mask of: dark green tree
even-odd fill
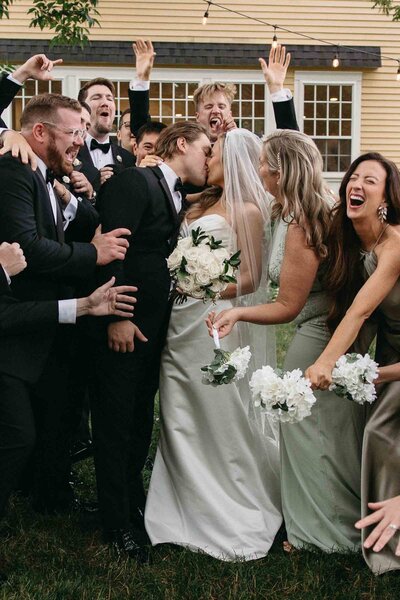
[[[391,0],[370,0],[374,3],[373,8],[377,8],[387,16],[391,16],[393,21],[400,21],[400,5],[396,3],[396,4]]]
[[[51,45],[67,45],[74,46],[78,45],[82,46],[88,42],[88,37],[89,29],[94,26],[100,24],[96,18],[100,14],[96,8],[99,0],[33,0],[33,6],[28,10],[28,14],[32,15],[30,27],[38,27],[42,30],[46,28],[54,31],[55,34],[51,41]],[[0,18],[4,17],[9,18],[9,9],[14,0],[0,0]]]

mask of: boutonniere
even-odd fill
[[[76,167],[81,165],[81,161],[79,159],[75,158],[73,162],[73,166],[75,166]]]
[[[65,174],[62,178],[63,183],[68,184],[70,183],[70,178],[66,175]]]
[[[122,157],[119,155],[117,155],[116,158],[118,161],[118,162],[122,163]]]

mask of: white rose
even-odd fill
[[[195,280],[198,285],[203,285],[201,286],[208,285],[210,282],[210,277],[208,271],[205,269],[198,269],[195,274]]]
[[[170,271],[174,271],[180,266],[182,258],[182,252],[177,248],[175,248],[175,249],[167,259],[167,265]]]
[[[190,294],[195,287],[196,287],[194,283],[193,278],[190,276],[186,276],[178,278],[178,286],[184,293],[189,294]]]
[[[212,292],[219,293],[220,293],[226,289],[228,285],[226,282],[222,282],[218,280],[215,281],[214,280],[210,288]]]
[[[212,251],[216,259],[220,261],[221,263],[225,260],[228,260],[230,257],[230,255],[226,248],[218,248]]]
[[[178,240],[177,247],[178,248],[183,252],[193,246],[191,236],[189,237],[185,237]]]

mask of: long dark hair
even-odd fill
[[[362,276],[360,256],[361,246],[361,241],[356,233],[351,220],[347,216],[346,188],[352,175],[360,163],[367,161],[376,161],[386,170],[385,197],[387,205],[387,223],[394,224],[400,223],[400,174],[396,165],[378,153],[371,153],[360,155],[350,166],[341,183],[339,191],[339,201],[333,210],[331,224],[327,242],[328,254],[326,262],[326,275],[325,286],[332,299],[332,304],[327,321],[328,328],[333,332],[344,316],[364,282]]]

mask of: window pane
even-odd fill
[[[251,100],[253,96],[252,84],[242,84],[241,88],[242,90],[242,100]]]
[[[185,116],[186,112],[186,105],[185,101],[176,101],[175,104],[175,115]]]
[[[325,119],[327,115],[327,105],[326,103],[318,102],[316,105],[316,114],[317,118],[323,118]]]
[[[265,129],[265,123],[264,119],[255,119],[254,122],[254,133],[259,136],[261,137],[264,135]]]
[[[334,172],[339,171],[339,163],[338,158],[339,157],[335,156],[328,155],[327,160],[327,171],[330,172]]]
[[[315,142],[316,145],[322,155],[325,155],[327,152],[327,141],[322,139],[316,139]]]
[[[351,101],[352,99],[352,86],[348,86],[344,85],[343,87],[342,85],[342,101]]]
[[[341,126],[341,135],[346,136],[350,136],[351,134],[351,122],[350,120],[346,121],[342,121]]]
[[[340,87],[338,86],[329,85],[329,100],[332,102],[336,102],[340,101]]]
[[[305,134],[313,136],[314,134],[314,121],[312,120],[304,120],[304,132]]]
[[[323,136],[327,135],[327,124],[326,120],[316,120],[316,135],[319,136]]]
[[[316,85],[317,92],[316,96],[318,101],[319,100],[322,101],[326,101],[327,99],[327,86],[318,85],[317,87]]]
[[[36,92],[35,91],[35,81],[33,80],[29,80],[25,83],[24,87],[24,91],[26,96],[34,96]]]
[[[344,171],[346,171],[349,167],[351,163],[351,156],[346,156],[344,155],[340,157],[339,164],[339,170],[343,172]]]
[[[171,99],[173,96],[172,87],[172,83],[163,83],[161,84],[162,90],[162,97],[165,98]]]
[[[261,84],[255,84],[254,87],[254,98],[258,100],[264,100],[265,98],[265,85]]]
[[[306,101],[310,101],[314,100],[315,85],[305,85],[304,88],[304,100]]]
[[[339,134],[339,121],[337,120],[332,120],[330,121],[329,122],[329,136],[338,136]]]
[[[307,118],[312,118],[312,120],[315,116],[315,105],[316,104],[307,102],[307,103],[304,104],[304,117]]]
[[[344,155],[350,155],[351,153],[351,140],[341,140],[340,143],[340,154]]]
[[[175,97],[178,98],[186,98],[186,87],[185,83],[176,83],[174,84],[175,90]]]
[[[264,107],[264,102],[256,102],[254,105],[254,113],[256,117],[264,117],[265,112]]]
[[[195,90],[197,89],[198,85],[198,83],[188,83],[188,95],[193,95]]]
[[[120,86],[119,93],[121,97],[123,97],[127,98],[128,96],[129,82],[127,81],[122,81],[120,82]]]
[[[242,102],[242,116],[245,117],[251,117],[252,115],[252,103],[250,102]]]
[[[342,118],[347,119],[351,119],[352,115],[352,107],[351,103],[344,103],[342,106]]]
[[[327,153],[331,155],[337,155],[339,152],[339,140],[335,139],[329,139],[331,140],[327,140]]]
[[[162,115],[164,121],[164,117],[172,116],[172,101],[166,100],[165,99],[162,103]]]
[[[150,85],[150,98],[158,98],[160,94],[160,85],[159,83],[151,82]]]

